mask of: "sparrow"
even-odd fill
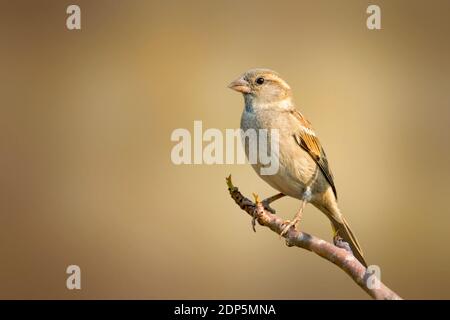
[[[245,103],[241,118],[241,128],[244,132],[249,129],[259,130],[264,129],[269,130],[274,129],[278,130],[279,147],[278,154],[279,167],[276,173],[271,175],[262,175],[260,169],[263,164],[258,161],[252,165],[259,176],[266,182],[280,193],[263,201],[264,204],[273,214],[274,210],[268,205],[272,202],[285,196],[289,196],[300,200],[300,207],[292,221],[287,220],[281,233],[281,237],[300,222],[305,205],[309,202],[324,213],[330,221],[334,232],[333,238],[335,245],[346,248],[350,247],[352,254],[367,268],[360,245],[338,207],[336,186],[334,180],[326,154],[311,124],[295,107],[290,86],[282,79],[278,73],[268,69],[251,69],[229,84],[229,88],[243,94]],[[248,158],[249,147],[243,140],[246,153]]]

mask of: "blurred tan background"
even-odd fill
[[[278,71],[292,86],[296,103],[317,129],[330,160],[340,197],[340,205],[363,246],[368,262],[381,267],[383,281],[405,298],[450,298],[450,208],[446,201],[450,195],[450,82],[449,1],[75,1],[82,9],[82,31],[68,31],[65,26],[67,1],[2,1],[0,17],[0,132],[0,298],[155,298],[364,299],[368,297],[338,268],[306,251],[288,247],[269,230],[258,228],[256,235],[251,231],[250,220],[229,198],[224,179],[230,172],[245,195],[257,191],[263,198],[275,192],[258,177],[249,165],[173,165],[170,158],[172,131],[177,128],[192,129],[194,120],[202,120],[205,128],[238,128],[244,99],[225,86],[249,67],[267,67]],[[331,227],[325,216],[311,206],[307,207],[301,229],[331,241]],[[369,31],[366,27],[366,7],[373,2],[381,6],[383,31]],[[82,267],[82,291],[67,291],[65,269],[70,264]],[[283,199],[273,205],[284,218],[291,218],[299,206],[296,200]]]

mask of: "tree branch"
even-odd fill
[[[373,298],[378,300],[382,299],[389,300],[401,300],[401,297],[394,292],[379,281],[373,273],[367,271],[365,267],[349,252],[321,239],[303,232],[298,231],[291,227],[290,230],[283,236],[286,240],[287,246],[296,246],[310,251],[331,262],[347,273],[353,280],[357,284]],[[239,206],[243,210],[253,217],[252,224],[254,228],[255,220],[261,225],[267,227],[279,235],[285,225],[284,220],[266,210],[256,194],[254,194],[255,202],[253,202],[241,194],[237,187],[233,186],[230,176],[226,179],[230,195]]]

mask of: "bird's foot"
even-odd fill
[[[262,206],[263,204],[264,209],[272,214],[275,214],[276,212],[276,210],[271,207],[270,208],[270,203],[269,199],[266,199],[262,201]]]
[[[280,234],[280,237],[283,237],[289,230],[292,226],[295,230],[296,229],[296,225],[300,222],[300,219],[298,218],[293,218],[295,219],[291,221],[287,220],[285,222],[286,226],[285,226]]]
[[[270,205],[271,203],[283,197],[285,197],[285,194],[281,193],[279,193],[275,195],[267,198],[262,201],[262,206],[263,204],[264,209],[273,214],[277,213],[276,212],[274,208],[270,207]]]
[[[336,233],[333,238],[334,245],[340,248],[345,250],[350,253],[353,254],[353,253],[348,242],[344,241],[345,240]]]

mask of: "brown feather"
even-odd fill
[[[320,143],[319,139],[314,135],[309,132],[314,132],[312,127],[309,121],[305,119],[301,113],[296,110],[290,110],[291,114],[298,120],[300,124],[304,128],[300,128],[294,135],[296,141],[303,149],[309,153],[312,158],[317,164],[321,170],[331,187],[337,200],[337,193],[336,188],[334,183],[334,179],[330,168],[328,162],[326,154]]]

